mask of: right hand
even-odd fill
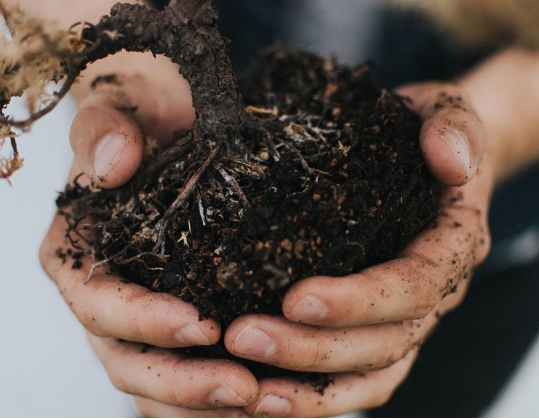
[[[149,401],[193,409],[217,409],[215,415],[240,414],[238,409],[221,410],[221,406],[244,406],[255,401],[259,392],[256,380],[246,368],[230,361],[185,359],[170,349],[179,347],[216,344],[221,334],[219,326],[213,319],[200,321],[197,309],[172,295],[152,292],[143,287],[127,282],[104,267],[96,269],[88,283],[83,285],[93,261],[89,255],[82,258],[82,269],[72,269],[69,257],[64,263],[57,253],[58,249],[66,250],[71,247],[65,236],[66,222],[62,216],[56,215],[41,248],[40,257],[44,269],[57,285],[66,302],[87,331],[90,342],[107,371],[113,384],[122,391],[139,396],[137,402],[141,407]],[[189,89],[186,82],[178,76],[177,83],[166,87],[160,80],[152,82],[140,75],[118,76],[110,83],[97,83],[81,103],[71,129],[71,141],[77,160],[74,164],[70,178],[83,171],[97,184],[106,189],[124,184],[137,171],[143,152],[144,140],[148,135],[162,143],[172,140],[173,132],[189,128],[194,118]]]

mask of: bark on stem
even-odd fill
[[[195,128],[201,128],[203,134],[224,133],[228,136],[237,134],[242,122],[246,117],[238,87],[227,52],[227,40],[221,36],[217,28],[217,13],[212,0],[180,0],[172,0],[169,6],[162,11],[153,10],[141,5],[123,4],[119,3],[112,7],[110,16],[104,16],[98,24],[84,29],[83,34],[84,39],[92,43],[98,43],[97,48],[90,48],[88,55],[81,61],[81,70],[86,64],[123,50],[139,52],[150,50],[154,55],[164,55],[180,66],[179,71],[188,82],[191,88],[193,102],[196,112]]]

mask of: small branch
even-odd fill
[[[203,226],[206,226],[206,220],[204,208],[201,195],[198,189],[197,190],[197,199],[199,212],[202,222]]]
[[[165,254],[165,244],[164,235],[166,226],[170,218],[187,199],[195,189],[200,178],[217,154],[220,149],[220,144],[218,144],[212,151],[202,165],[186,183],[182,191],[168,209],[160,220],[153,229],[153,239],[156,244],[154,248],[154,252],[158,252],[160,247],[160,253]]]
[[[6,179],[11,186],[10,178],[12,174],[22,167],[23,163],[23,159],[20,159],[17,144],[15,137],[10,137],[10,144],[12,149],[13,155],[11,158],[4,158],[0,156],[0,179]]]
[[[16,141],[14,137],[11,137],[10,139],[10,143],[12,148],[13,154],[13,158],[16,162],[19,158],[19,154],[17,145]]]
[[[28,129],[30,125],[45,115],[52,111],[63,98],[69,91],[76,79],[79,73],[78,71],[71,71],[68,75],[65,81],[60,90],[54,93],[55,98],[49,104],[39,111],[33,114],[25,120],[11,120],[3,118],[3,121],[0,121],[5,123],[12,127],[18,128],[23,130]]]
[[[273,278],[267,280],[267,284],[271,290],[275,290],[283,287],[289,284],[291,280],[289,274],[286,272],[269,263],[265,263],[262,267],[262,269],[268,272],[273,275]]]
[[[264,136],[264,142],[275,162],[280,161],[280,155],[277,149],[271,133],[260,120],[255,117],[251,115],[242,122],[245,128],[263,132]]]
[[[299,150],[292,144],[288,142],[281,140],[281,144],[282,144],[291,151],[295,153],[299,158],[302,166],[306,172],[310,175],[316,173],[328,176],[331,176],[331,174],[318,169],[311,168]]]
[[[133,261],[137,261],[141,262],[150,270],[163,270],[165,269],[160,267],[154,268],[149,267],[142,259],[141,261],[141,259],[146,256],[156,257],[157,258],[162,262],[168,258],[168,255],[156,255],[155,253],[151,252],[144,252],[136,255],[130,258],[116,261],[117,264],[122,265],[128,264]]]
[[[177,161],[182,157],[187,155],[194,147],[194,142],[191,135],[187,135],[176,142],[170,147],[169,147],[165,153],[161,153],[151,160],[145,170],[143,176],[138,177],[135,181],[134,189],[137,190],[149,183],[156,181],[165,167]]]
[[[270,109],[257,107],[249,105],[250,106],[246,106],[245,110],[248,112],[255,114],[265,115],[278,116],[279,114],[277,109]]]
[[[85,285],[89,282],[93,275],[94,271],[98,268],[107,264],[112,261],[117,257],[124,253],[128,248],[128,246],[121,251],[116,254],[109,257],[98,262],[93,264],[90,268],[89,274],[83,283],[83,285]]]
[[[114,261],[121,256],[127,252],[130,248],[132,248],[140,243],[150,235],[150,231],[138,237],[137,239],[130,243],[121,250],[115,254],[92,265],[89,273],[83,284],[84,286],[90,280],[93,275],[94,271],[98,268],[107,264]],[[159,258],[166,258],[169,256],[161,255],[156,255],[153,253],[145,252],[126,260],[128,261],[133,260],[147,254],[150,254]],[[120,260],[115,262],[119,264],[128,263]]]
[[[242,203],[245,208],[251,208],[252,206],[248,199],[235,178],[229,175],[224,168],[217,164],[214,164],[214,168],[219,171],[219,172],[226,182],[230,184],[236,193],[239,197]]]
[[[90,43],[101,41],[101,47],[88,54],[82,65],[95,61],[122,50],[137,52],[150,51],[155,55],[165,55],[178,65],[180,73],[188,82],[191,88],[193,103],[200,125],[206,127],[219,120],[219,127],[227,126],[238,131],[241,123],[246,116],[238,86],[227,51],[228,41],[222,37],[217,28],[217,11],[212,0],[174,0],[162,11],[156,11],[141,5],[117,3],[111,10],[110,16],[104,16],[98,24],[83,29],[83,40]]]

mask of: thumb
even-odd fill
[[[472,179],[478,168],[484,152],[486,138],[483,125],[457,85],[446,83],[427,82],[403,86],[395,91],[399,94],[411,100],[406,104],[421,117],[423,123],[420,135],[420,144],[426,162],[432,172],[440,181],[450,186],[462,186]]]
[[[136,173],[143,159],[145,136],[155,137],[162,145],[171,141],[175,132],[189,128],[194,118],[194,112],[191,105],[191,98],[188,86],[181,86],[174,94],[167,92],[140,76],[125,76],[106,76],[96,79],[91,90],[81,103],[71,127],[70,140],[78,165],[97,185],[106,188],[112,188],[120,186],[126,182]]]
[[[102,95],[97,95],[90,94],[80,107],[73,122],[70,133],[70,140],[79,166],[97,185],[108,188],[113,188],[121,185],[131,178],[138,168],[142,160],[144,144],[142,132],[134,118],[125,112],[116,108]]]

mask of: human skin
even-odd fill
[[[86,285],[82,285],[92,261],[83,260],[83,270],[73,271],[55,256],[55,249],[66,246],[64,221],[57,215],[43,244],[41,254],[43,266],[89,334],[89,340],[117,388],[135,395],[137,406],[146,416],[204,416],[213,415],[329,416],[383,404],[408,373],[418,349],[442,315],[461,304],[474,268],[485,258],[489,247],[487,216],[492,187],[538,158],[539,150],[534,138],[539,129],[531,113],[539,105],[538,56],[513,48],[492,58],[454,84],[423,83],[400,88],[400,93],[411,98],[410,107],[424,119],[420,140],[426,161],[437,176],[446,184],[444,215],[438,219],[437,228],[424,231],[396,259],[336,281],[328,277],[308,278],[294,285],[284,298],[282,318],[259,315],[239,317],[224,334],[228,349],[239,356],[296,370],[336,372],[335,382],[322,397],[310,387],[289,379],[268,379],[257,382],[245,368],[233,362],[218,360],[185,360],[168,349],[193,344],[213,344],[222,333],[212,320],[199,321],[196,309],[172,296],[154,293],[99,270]],[[134,57],[122,59],[111,57],[89,68],[75,94],[81,103],[70,134],[76,158],[72,174],[82,171],[103,187],[119,186],[129,179],[139,165],[144,139],[148,135],[166,143],[175,130],[186,129],[193,117],[186,84],[166,61],[157,63],[142,53]],[[95,76],[113,71],[122,74],[122,86],[101,86],[91,91],[88,86]],[[458,106],[434,106],[443,102],[442,91],[464,99]],[[118,102],[139,106],[134,115],[119,111]],[[120,141],[112,141],[114,148],[100,142],[110,134],[119,134]],[[141,353],[141,342],[158,347]],[[113,2],[102,1],[103,15]],[[170,95],[170,85],[177,86],[177,94]],[[150,77],[160,71],[161,77]]]

